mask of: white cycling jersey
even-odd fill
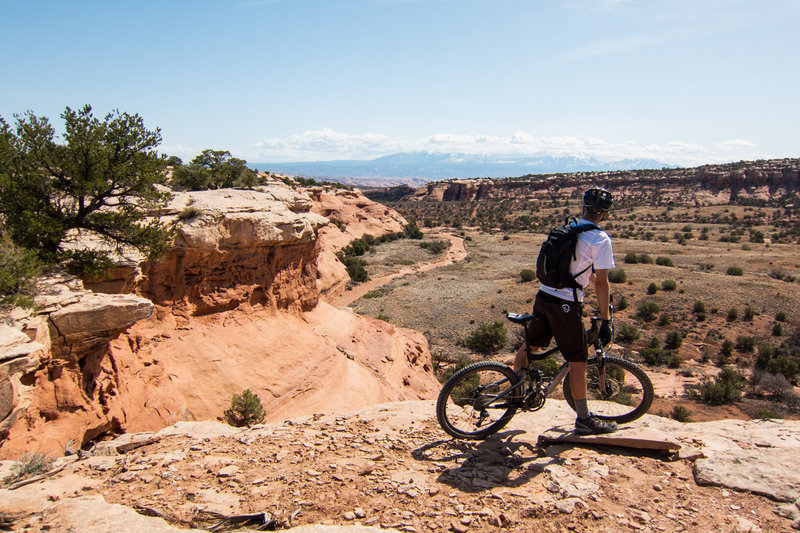
[[[579,234],[576,249],[576,259],[571,263],[570,271],[573,275],[577,275],[576,282],[585,289],[589,284],[593,270],[615,268],[615,263],[612,242],[607,233],[602,230],[588,230]],[[558,289],[543,284],[541,291],[568,301],[575,301],[575,291],[570,288]],[[582,302],[584,297],[582,290],[578,289],[577,294],[578,301]],[[577,218],[577,225],[592,223],[582,218]]]

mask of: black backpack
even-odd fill
[[[600,230],[598,226],[592,223],[583,223],[579,225],[574,217],[566,219],[564,225],[553,228],[549,233],[547,238],[542,244],[537,258],[536,269],[537,278],[542,284],[559,289],[564,288],[581,289],[575,278],[592,266],[573,276],[570,271],[571,262],[576,258],[576,247],[579,233],[590,230]],[[575,294],[577,300],[577,292]]]

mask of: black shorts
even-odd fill
[[[536,296],[533,311],[537,318],[530,323],[527,330],[529,346],[543,348],[548,346],[553,338],[565,359],[570,362],[586,362],[588,358],[588,344],[582,318],[582,304],[565,300],[540,291]]]

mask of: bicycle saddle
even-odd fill
[[[520,324],[524,324],[534,319],[537,316],[534,314],[527,314],[511,313],[507,313],[506,317],[510,321]]]

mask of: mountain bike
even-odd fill
[[[461,369],[446,381],[439,395],[436,406],[437,418],[444,431],[455,438],[477,440],[484,439],[506,426],[518,410],[533,411],[540,410],[562,382],[564,399],[574,411],[575,405],[567,376],[569,368],[566,362],[558,368],[554,376],[547,376],[530,363],[560,352],[557,347],[533,354],[527,340],[528,326],[537,317],[533,314],[507,313],[507,320],[523,326],[526,351],[529,364],[526,375],[520,376],[508,365],[494,361],[481,361]],[[606,348],[599,340],[599,317],[593,317],[587,334],[588,346],[594,346],[595,352],[587,362],[587,397],[589,410],[602,420],[613,421],[619,424],[635,420],[644,415],[651,406],[654,396],[652,383],[644,371],[631,361],[606,354]]]

